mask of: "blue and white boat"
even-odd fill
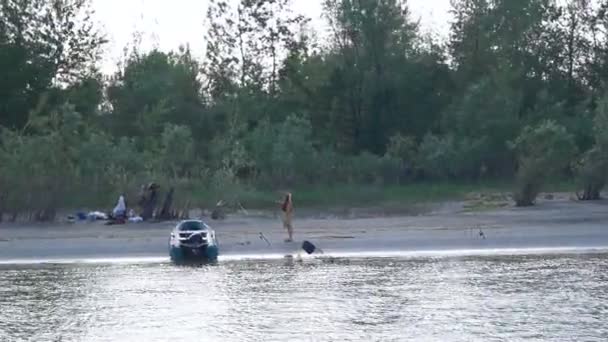
[[[186,220],[178,223],[171,233],[169,244],[169,252],[172,261],[177,263],[188,262],[209,262],[216,261],[219,253],[219,249],[215,233],[209,226],[202,221],[198,220]]]

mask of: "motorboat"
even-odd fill
[[[218,259],[219,249],[214,229],[213,231],[207,224],[199,220],[186,220],[178,223],[171,232],[169,243],[169,252],[172,261],[177,263],[186,262],[199,262],[214,261]]]

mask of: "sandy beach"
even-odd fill
[[[207,221],[217,231],[222,257],[270,257],[296,253],[302,240],[312,241],[328,255],[351,255],[409,253],[431,254],[452,253],[486,253],[534,250],[551,250],[608,249],[608,201],[590,202],[576,202],[564,197],[553,200],[543,200],[533,208],[519,208],[509,207],[475,212],[465,210],[466,202],[450,202],[432,205],[428,210],[417,214],[385,215],[369,210],[352,210],[343,216],[302,210],[296,212],[295,227],[296,243],[284,243],[286,235],[275,212],[262,212],[232,215],[222,221]],[[50,262],[121,258],[168,258],[167,246],[169,234],[175,222],[133,224],[121,226],[106,226],[101,223],[84,223],[44,225],[3,223],[0,227],[0,262]],[[261,232],[270,242],[270,246],[258,237]],[[486,237],[480,236],[480,229]]]

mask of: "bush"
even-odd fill
[[[578,200],[599,200],[601,190],[605,187],[608,170],[608,161],[606,153],[598,146],[595,146],[584,154],[577,167],[576,172],[579,183],[583,190],[583,195],[577,193]]]
[[[504,70],[498,70],[493,73],[484,77],[468,87],[461,97],[456,100],[445,113],[442,124],[444,128],[448,133],[445,148],[453,151],[454,162],[451,176],[468,179],[478,177],[482,166],[485,173],[495,176],[511,176],[514,162],[507,145],[508,141],[515,139],[521,126],[519,121],[520,113],[523,103],[523,92],[519,89],[512,87],[512,76]]]
[[[3,130],[0,148],[0,178],[5,204],[3,209],[15,216],[20,213],[29,212],[31,218],[45,221],[53,219],[58,209],[79,207],[84,208],[108,204],[113,202],[119,194],[136,194],[144,178],[146,183],[151,176],[166,180],[172,177],[160,172],[161,176],[154,174],[154,170],[160,170],[153,161],[159,156],[152,150],[147,154],[138,152],[132,139],[123,138],[116,142],[108,135],[91,131],[70,106],[63,106],[60,111],[47,116],[36,118],[31,122],[31,129],[37,133],[35,135]],[[178,156],[176,148],[174,155]]]
[[[368,152],[364,152],[359,155],[350,157],[348,161],[348,167],[349,183],[366,184],[379,183],[381,179],[380,175],[378,173],[380,162],[380,158],[377,156]]]
[[[517,174],[517,189],[514,195],[517,206],[529,206],[533,205],[538,194],[541,190],[544,183],[547,179],[560,173],[567,167],[576,153],[576,147],[573,136],[563,127],[550,120],[542,123],[536,127],[526,126],[516,140],[510,145],[517,155],[519,166]]]
[[[386,155],[380,158],[379,163],[379,168],[378,172],[381,179],[385,185],[396,184],[400,183],[401,179],[405,177],[405,172],[403,160]]]
[[[403,136],[400,134],[396,134],[390,138],[387,147],[387,155],[393,158],[399,159],[412,164],[416,156],[416,152],[417,148],[414,138],[407,136]]]
[[[436,178],[444,179],[453,178],[478,178],[482,172],[484,140],[474,140],[462,137],[457,138],[453,135],[449,135],[444,137],[439,137],[432,135],[426,135],[419,148],[417,161],[424,174]]]
[[[345,183],[349,180],[346,174],[348,168],[346,158],[331,148],[327,148],[317,152],[316,152],[314,157],[315,159],[314,163],[315,167],[313,172],[316,182],[329,185],[339,183]]]
[[[55,129],[36,136],[24,135],[4,130],[2,138],[2,165],[0,171],[3,175],[5,198],[7,205],[7,209],[15,214],[27,207],[37,220],[50,220],[54,219],[57,208],[71,195],[70,191],[78,184],[77,175],[75,167],[75,147],[65,134],[72,131],[64,129]],[[54,121],[53,125],[61,125],[67,116],[54,115],[48,119]]]
[[[413,177],[418,166],[416,161],[417,147],[415,140],[411,137],[405,137],[400,134],[398,134],[390,138],[387,148],[387,152],[385,156],[385,167],[389,164],[398,163],[399,170],[397,176],[397,180],[405,179]]]
[[[273,168],[272,169],[273,179],[277,181],[277,185],[298,184],[312,181],[314,177],[314,149],[312,143],[312,127],[309,120],[291,114],[280,127],[275,141],[273,146],[272,161]]]
[[[165,172],[174,178],[178,178],[190,175],[194,164],[194,142],[190,128],[186,126],[167,124],[164,129],[161,139],[161,156],[160,160]]]
[[[251,159],[253,168],[255,169],[255,173],[251,176],[257,181],[266,183],[270,185],[272,177],[273,164],[272,155],[277,134],[279,127],[276,125],[271,125],[270,122],[265,120],[258,124],[258,126],[248,134],[245,140],[246,145],[246,150]]]
[[[309,120],[295,115],[290,115],[281,124],[271,124],[267,121],[262,122],[245,138],[247,149],[242,152],[251,157],[252,165],[256,170],[256,177],[259,182],[272,187],[277,188],[287,185],[303,184],[313,181],[318,174],[315,165],[316,157],[312,142],[312,127]]]
[[[606,183],[608,175],[608,95],[601,100],[595,112],[594,125],[594,134],[595,144],[590,150],[585,153],[576,170],[579,183],[583,190],[583,194],[578,196],[580,200],[596,200],[600,199],[600,193]]]

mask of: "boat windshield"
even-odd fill
[[[198,231],[205,230],[206,226],[201,222],[195,221],[188,221],[181,224],[180,223],[179,230],[182,231]]]

